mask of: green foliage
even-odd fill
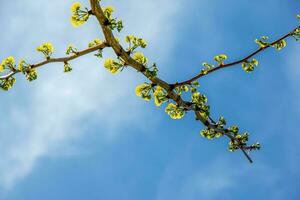
[[[156,77],[158,72],[158,68],[156,64],[157,63],[152,63],[154,64],[150,67],[146,66],[145,75],[150,78],[152,78]]]
[[[64,65],[64,72],[67,73],[72,71],[71,65],[69,63],[65,62]]]
[[[4,71],[5,70],[14,71],[16,70],[15,61],[14,57],[10,56],[8,57],[1,62],[0,67],[0,73]]]
[[[0,88],[4,90],[5,91],[7,91],[11,89],[16,81],[17,80],[13,77],[9,77],[9,78],[2,80],[1,80],[0,84]]]
[[[234,125],[230,127],[229,126],[229,131],[235,135],[237,135],[239,131],[239,127],[235,125]]]
[[[228,58],[225,54],[222,54],[215,56],[214,59],[219,65],[223,65],[225,60]]]
[[[219,119],[218,123],[217,124],[218,126],[224,128],[222,127],[226,125],[226,121],[224,117],[222,115]]]
[[[167,97],[167,93],[165,89],[160,86],[159,86],[152,84],[147,83],[143,83],[139,85],[138,85],[135,90],[136,95],[147,101],[151,100],[153,94],[155,106],[159,106],[161,105],[170,99]]]
[[[112,30],[117,29],[118,33],[119,32],[123,29],[123,25],[122,20],[118,20],[117,18],[113,18],[112,13],[113,15],[114,9],[112,6],[107,6],[107,7],[103,9],[104,16],[106,17],[107,21],[106,20],[106,25]]]
[[[255,67],[259,66],[258,65],[258,61],[257,60],[253,58],[251,61],[249,61],[247,60],[242,63],[242,67],[245,72],[249,73],[253,71],[254,71]]]
[[[165,89],[159,86],[156,86],[156,87],[153,93],[154,99],[154,103],[155,101],[156,106],[159,106],[170,99],[167,98],[167,92],[164,90]]]
[[[128,43],[129,47],[128,45],[127,51],[130,53],[134,52],[138,47],[145,48],[146,48],[147,44],[145,40],[141,38],[139,38],[133,35],[129,35],[125,37],[125,42]]]
[[[249,138],[249,134],[247,133],[243,133],[245,134],[238,134],[234,136],[234,139],[231,139],[229,143],[229,151],[233,152],[237,150],[242,146],[246,146]]]
[[[71,17],[71,23],[74,27],[78,27],[84,24],[89,18],[90,14],[87,8],[83,9],[81,3],[77,2],[75,2],[71,7],[71,11],[73,15]]]
[[[193,104],[193,108],[195,111],[199,111],[203,118],[208,119],[208,118],[210,114],[210,108],[207,104],[207,97],[205,95],[201,94],[198,92],[193,92],[191,96],[191,101]]]
[[[169,103],[167,107],[165,108],[165,112],[173,119],[180,119],[184,117],[185,113],[184,108],[178,105],[173,103]]]
[[[258,142],[255,143],[250,146],[251,151],[252,150],[260,150],[261,148],[261,144]]]
[[[38,77],[36,69],[32,68],[30,68],[24,72],[26,79],[31,82],[32,81],[36,80]]]
[[[255,39],[255,41],[259,46],[261,48],[265,48],[269,46],[270,44],[268,41],[269,38],[267,36],[263,36],[259,39]]]
[[[222,115],[219,119],[219,120],[216,124],[216,129],[208,128],[204,128],[206,129],[201,130],[200,135],[201,135],[206,138],[211,140],[214,139],[219,138],[223,136],[224,136],[224,129],[223,129],[226,124],[226,121],[224,117]]]
[[[18,70],[19,70],[24,74],[26,79],[30,82],[37,79],[38,77],[37,72],[35,68],[31,68],[33,67],[27,63],[26,62],[26,61],[22,59],[22,60],[19,61]]]
[[[203,75],[209,74],[207,73],[209,72],[215,68],[215,65],[213,64],[211,64],[207,62],[203,62],[203,64],[202,62],[203,68],[200,73]],[[219,54],[221,55],[218,55],[214,57],[214,61],[216,61],[218,66],[221,67],[224,65],[224,61],[228,59],[227,55],[223,54]]]
[[[151,95],[152,85],[148,83],[145,83],[138,85],[135,90],[135,94],[139,97],[143,98],[144,100],[149,101],[151,99]]]
[[[100,39],[97,38],[95,39],[91,42],[88,44],[89,49],[90,48],[94,47],[103,43],[104,42]],[[96,57],[101,58],[103,57],[103,54],[102,49],[98,49],[96,54],[94,54]]]
[[[118,73],[123,69],[124,65],[123,61],[121,60],[119,60],[117,61],[111,58],[107,58],[104,63],[104,67],[113,74],[117,74]]]
[[[204,68],[201,70],[201,74],[204,75],[208,73],[208,71],[209,71],[215,67],[215,66],[206,62],[205,62],[202,64]]]
[[[189,90],[189,89],[188,85],[184,85],[177,87],[173,90],[179,95],[180,95],[184,92],[188,92]]]
[[[219,138],[224,135],[222,134],[224,133],[216,131],[215,129],[207,128],[205,129],[204,129],[200,131],[200,135],[210,140],[217,138]]]
[[[143,65],[147,66],[148,60],[149,59],[145,57],[143,53],[139,52],[137,52],[133,55],[133,59],[139,63]]]
[[[197,91],[197,89],[200,85],[198,81],[194,81],[188,86],[190,86],[190,90],[192,94],[193,93]]]
[[[286,47],[287,44],[285,40],[283,39],[272,45],[272,47],[273,47],[277,50],[279,51]]]
[[[42,45],[38,46],[36,50],[39,52],[43,53],[46,59],[50,59],[51,56],[54,51],[54,48],[52,44],[48,42],[44,43]]]
[[[66,50],[66,54],[69,55],[77,55],[78,53],[77,47],[76,49],[73,45],[69,45]]]
[[[88,44],[89,49],[90,48],[94,47],[103,43],[103,41],[101,39],[97,38],[95,39]]]
[[[297,42],[300,38],[300,28],[298,28],[294,30],[291,34],[296,40]]]
[[[149,78],[152,78],[157,76],[158,70],[156,63],[153,63],[153,65],[149,67],[148,64],[148,59],[144,54],[140,52],[136,52],[136,49],[141,48],[145,48],[147,47],[147,43],[144,39],[137,37],[133,35],[128,35],[125,37],[125,41],[128,45],[128,47],[126,49],[128,54],[132,55],[133,54],[132,58],[137,62],[143,65],[145,68],[144,74]]]

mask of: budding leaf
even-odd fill
[[[215,55],[214,60],[220,65],[224,64],[224,61],[228,58],[225,54],[221,54],[216,56]]]
[[[272,45],[276,50],[280,51],[281,50],[285,47],[286,47],[286,42],[284,39],[279,41],[278,42],[273,45]]]
[[[173,119],[182,119],[180,118],[184,117],[185,113],[183,109],[184,108],[182,108],[179,106],[175,104],[171,103],[165,108],[165,112]]]
[[[270,45],[267,41],[269,38],[267,36],[263,36],[259,39],[255,39],[255,42],[261,47],[259,48],[264,48]]]
[[[258,62],[257,60],[253,58],[251,61],[247,61],[249,60],[243,62],[242,64],[242,68],[243,68],[245,72],[249,73],[253,71],[254,71],[255,67],[258,66]]]

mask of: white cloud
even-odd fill
[[[296,111],[292,114],[296,114],[296,116],[300,116],[300,93],[299,89],[300,79],[299,80],[300,74],[300,70],[299,65],[300,61],[299,52],[299,43],[292,41],[289,45],[289,51],[291,51],[286,54],[288,55],[284,61],[285,71],[284,71],[288,81],[289,81],[290,91],[290,97],[294,97],[290,99],[292,104],[291,107]],[[289,172],[295,175],[299,174],[300,170],[299,169],[298,164],[300,157],[299,149],[297,144],[300,144],[300,137],[297,130],[296,132],[292,127],[285,127],[288,131],[290,137],[283,137],[283,141],[284,147],[286,153],[285,154],[286,164],[289,169]],[[293,145],[291,145],[291,137],[293,141]]]
[[[197,197],[200,197],[207,200],[219,199],[219,195],[225,191],[229,189],[234,187],[235,185],[232,175],[232,174],[228,173],[224,173],[224,171],[223,166],[221,170],[221,168],[216,167],[212,169],[206,169],[199,171],[194,174],[193,174],[188,178],[187,179],[182,188],[180,195],[181,199],[197,199]]]
[[[2,105],[6,102],[6,106],[2,108],[0,129],[1,144],[0,177],[0,184],[5,188],[10,188],[19,180],[30,173],[39,159],[49,155],[57,149],[61,148],[72,139],[84,136],[84,123],[97,119],[103,127],[99,126],[98,134],[102,134],[104,138],[109,139],[115,138],[125,123],[134,125],[134,121],[139,121],[144,118],[150,118],[150,115],[144,114],[145,108],[134,96],[134,87],[137,83],[137,74],[130,72],[125,72],[117,76],[111,76],[101,67],[102,63],[95,60],[84,58],[74,64],[74,72],[68,75],[62,73],[62,66],[54,64],[45,69],[40,70],[40,79],[29,85],[20,85],[11,92],[6,94],[0,94],[4,97],[0,101]],[[89,40],[99,37],[99,29],[94,21],[79,29],[73,30],[69,24],[69,16],[67,12],[73,0],[66,1],[56,0],[50,2],[25,0],[15,2],[7,2],[1,11],[6,20],[1,26],[6,27],[2,47],[8,50],[0,56],[4,57],[10,54],[34,59],[38,58],[34,52],[34,47],[43,41],[54,41],[57,51],[60,56],[68,42],[72,42],[82,48]],[[156,10],[153,17],[153,11],[147,8],[155,8],[159,5],[167,6],[168,0],[158,1],[145,0],[142,5],[136,0],[132,0],[119,6],[125,22],[129,24],[127,28],[133,33],[146,36],[150,43],[153,44],[151,52],[157,52],[153,47],[163,40],[165,45],[158,51],[162,56],[166,52],[172,43],[171,30],[172,26],[170,18],[177,8],[177,4],[168,5],[169,13],[164,10]],[[134,10],[138,4],[136,15],[126,10]],[[16,15],[8,15],[13,7],[15,11]],[[17,84],[25,84],[22,80]],[[136,127],[142,130],[145,127]],[[166,21],[169,26],[164,26]]]
[[[291,86],[295,95],[300,98],[300,94],[298,86],[300,74],[299,64],[300,60],[299,53],[299,44],[294,42],[291,42],[290,45],[290,49],[289,47],[290,52],[288,52],[287,57],[285,60],[285,64],[287,69],[285,70],[286,74],[289,79]],[[299,109],[300,107],[300,106],[298,107]]]
[[[264,187],[267,190],[277,191],[269,195],[271,199],[277,199],[282,193],[282,189],[278,187],[278,183],[284,179],[279,171],[265,164],[257,162],[253,165],[245,162],[244,164],[238,163],[233,163],[223,158],[218,158],[211,162],[204,163],[193,167],[190,162],[194,161],[187,159],[185,163],[177,162],[177,160],[183,160],[176,158],[168,167],[163,175],[158,188],[157,199],[166,199],[183,200],[187,199],[191,200],[202,199],[208,200],[227,199],[232,199],[233,197],[230,191],[238,191],[239,187],[243,191],[247,188],[253,188],[258,183]]]

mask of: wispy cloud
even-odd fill
[[[299,44],[297,43],[292,43],[292,41],[289,45],[289,50],[287,58],[283,61],[285,61],[285,65],[287,66],[285,72],[287,74],[285,74],[288,78],[290,82],[292,88],[295,95],[300,98],[300,93],[298,87],[298,85],[300,81],[299,76],[300,78],[300,73],[299,64],[298,64],[300,60],[299,53]],[[299,109],[300,107],[298,106],[297,108]]]
[[[300,79],[300,70],[299,65],[300,61],[299,52],[299,43],[290,43],[289,46],[290,46],[288,56],[284,59],[284,63],[285,69],[284,71],[288,82],[289,80],[290,91],[289,95],[294,98],[290,98],[295,116],[300,116],[300,93],[299,89]],[[297,144],[300,144],[300,137],[298,131],[295,131],[294,126],[290,126],[285,128],[289,131],[289,137],[284,137],[283,143],[286,150],[286,156],[285,156],[288,168],[291,173],[299,176],[300,172],[298,165],[300,158],[300,152]],[[296,124],[298,123],[297,118],[292,120],[291,124],[295,123]],[[292,137],[292,142],[291,140]]]
[[[245,191],[259,185],[263,186],[265,190],[270,191],[268,190],[277,191],[269,195],[273,199],[277,199],[284,192],[277,184],[284,178],[279,175],[278,170],[261,163],[256,163],[255,166],[247,163],[242,165],[230,162],[223,158],[218,158],[208,164],[202,164],[195,168],[191,167],[191,162],[187,159],[185,164],[179,163],[175,161],[171,163],[162,177],[157,196],[158,200],[170,197],[175,200],[182,200],[187,199],[191,200],[202,199],[210,200],[225,199],[231,199],[241,194]],[[182,174],[181,171],[189,171],[189,173]],[[186,170],[185,166],[190,166],[190,168]],[[230,193],[234,190],[235,194]]]

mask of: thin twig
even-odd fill
[[[259,53],[267,49],[277,43],[291,36],[292,34],[295,30],[300,28],[300,26],[297,27],[292,30],[292,31],[278,39],[271,43],[267,46],[263,48],[259,48],[245,57],[241,59],[230,63],[224,64],[222,64],[217,67],[213,68],[209,70],[204,74],[205,73],[200,73],[195,76],[192,78],[182,82],[178,82],[174,84],[172,84],[173,87],[177,87],[183,85],[188,85],[200,78],[218,70],[230,67],[235,65],[240,64],[246,61],[254,56]]]
[[[54,63],[59,62],[63,63],[68,62],[75,59],[90,53],[98,50],[103,49],[108,46],[106,42],[103,42],[103,43],[81,51],[76,52],[76,54],[70,56],[57,58],[50,58],[46,60],[35,64],[30,64],[31,68],[38,68],[42,66],[46,65],[50,63]],[[0,80],[4,80],[9,78],[15,75],[16,74],[21,72],[20,70],[16,69],[16,70],[5,75],[0,77]]]

